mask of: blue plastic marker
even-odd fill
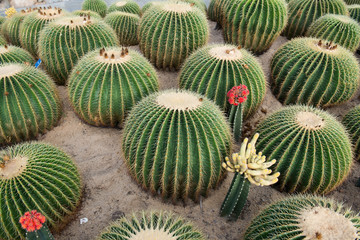
[[[41,59],[39,59],[35,64],[35,68],[38,68],[41,63]]]

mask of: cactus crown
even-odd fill
[[[8,64],[6,65],[0,66],[0,79],[7,77],[13,76],[22,71],[25,68],[22,65],[18,64]]]
[[[314,50],[318,52],[326,53],[327,54],[331,54],[336,55],[334,54],[339,54],[341,51],[338,50],[337,45],[332,45],[334,44],[330,41],[325,41],[314,39],[309,40],[308,42],[307,40],[308,46],[309,46]]]
[[[92,22],[92,20],[90,16],[89,15],[85,17],[75,16],[64,17],[60,19],[57,21],[56,22],[57,25],[69,26],[72,28],[81,27],[85,25],[91,24]],[[98,21],[97,19],[93,19],[95,20],[94,22]]]
[[[56,8],[48,7],[50,8],[38,9],[37,16],[38,17],[45,20],[51,20],[64,15],[64,13],[62,9],[55,7]]]
[[[325,124],[324,119],[318,115],[312,112],[308,112],[302,111],[303,112],[298,112],[295,118],[296,121],[300,126],[309,130],[317,130],[323,128]]]
[[[156,103],[157,101],[158,105],[173,110],[191,110],[195,109],[199,106],[200,106],[202,102],[202,98],[199,98],[195,95],[188,92],[175,92],[169,91],[171,92],[165,92],[161,94],[156,98]]]
[[[101,62],[114,64],[118,64],[127,62],[132,58],[130,57],[128,48],[122,48],[121,52],[116,48],[105,50],[105,48],[101,48],[103,49],[100,49],[99,56],[96,58]]]
[[[186,13],[192,11],[192,5],[184,2],[170,2],[168,3],[163,5],[163,9],[168,12],[174,12],[182,14],[182,13]]]
[[[119,7],[126,5],[128,3],[125,1],[120,1],[115,4],[115,5]]]
[[[232,48],[228,45],[219,45],[219,46],[211,48],[209,51],[210,55],[220,60],[228,60],[230,61],[242,59],[243,56],[240,50],[242,48],[240,47],[236,48]]]
[[[7,179],[11,179],[16,177],[20,175],[26,168],[27,163],[28,161],[28,157],[24,157],[18,156],[12,159],[5,153],[2,153],[0,157],[0,179],[6,180]]]

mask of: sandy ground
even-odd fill
[[[84,188],[84,197],[80,208],[73,221],[59,234],[55,235],[56,239],[65,240],[82,240],[93,239],[112,221],[124,215],[130,215],[133,211],[146,210],[166,210],[175,212],[190,220],[201,229],[209,239],[229,240],[242,239],[243,234],[251,220],[263,208],[273,201],[288,195],[269,187],[251,187],[247,203],[238,222],[229,222],[224,218],[219,217],[219,209],[232,179],[231,173],[218,189],[212,191],[209,197],[203,200],[202,205],[189,202],[186,206],[181,203],[174,205],[169,202],[165,202],[159,197],[154,197],[140,188],[131,178],[121,157],[121,141],[122,129],[117,129],[93,127],[82,122],[71,109],[67,96],[66,87],[58,87],[64,107],[64,114],[58,126],[39,139],[52,144],[61,148],[73,157],[78,166],[83,178]],[[360,211],[360,189],[355,186],[356,179],[360,177],[360,163],[355,163],[352,172],[342,186],[328,195],[352,207],[356,211]],[[247,134],[251,134],[256,125],[269,114],[283,107],[268,90],[264,102],[256,114],[247,122],[245,130]],[[158,70],[161,89],[176,88],[178,84],[176,79],[179,72],[166,72]],[[258,57],[268,78],[269,76],[269,62],[276,49],[287,40],[280,36],[268,52]],[[358,93],[354,99],[346,104],[327,110],[333,114],[340,120],[346,111],[360,102]],[[211,30],[210,43],[223,43],[221,31]],[[80,224],[80,218],[88,218],[88,223]],[[215,24],[210,22],[210,28],[214,30]]]

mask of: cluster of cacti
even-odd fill
[[[343,0],[315,0],[317,1],[309,0],[291,0],[288,4],[289,13],[288,16],[288,23],[283,33],[288,39],[300,36],[304,36],[310,25],[323,15],[330,14],[348,15],[348,11],[345,4]]]
[[[94,18],[101,19],[102,17],[96,12],[89,10],[79,10],[72,12],[73,15],[83,17],[85,18],[86,17],[88,18],[90,15],[90,18]]]
[[[135,14],[117,11],[109,14],[105,17],[104,21],[112,27],[115,31],[119,40],[120,44],[121,45],[126,46],[137,45],[139,41],[138,40],[137,34],[140,18],[139,16]]]
[[[45,222],[46,222],[46,218],[40,213],[36,211],[38,210],[32,210],[27,212],[21,217],[19,221],[21,225],[21,227],[27,231],[26,234],[26,240],[55,240],[53,236],[47,226]]]
[[[110,240],[114,239],[121,240],[133,240],[137,239],[148,240],[163,240],[167,239],[176,240],[203,240],[205,239],[202,233],[197,230],[191,223],[179,217],[167,212],[138,212],[140,213],[135,213],[129,218],[124,217],[112,223],[101,234],[96,240]]]
[[[328,193],[342,183],[349,173],[352,163],[352,157],[351,144],[347,133],[342,125],[332,116],[326,112],[312,107],[304,106],[291,106],[283,109],[273,114],[267,118],[258,126],[256,130],[260,135],[256,148],[270,159],[276,159],[277,163],[273,168],[274,171],[280,172],[279,183],[277,186],[281,191],[294,192],[308,192],[322,194]]]
[[[360,158],[360,109],[360,104],[349,111],[344,117],[342,122],[348,131],[351,137],[354,148],[354,152],[357,160],[359,160]]]
[[[332,45],[332,43],[312,38],[297,38],[283,45],[275,54],[271,62],[271,84],[273,93],[278,100],[285,104],[291,104],[298,103],[323,107],[340,104],[351,99],[357,90],[359,85],[359,76],[360,68],[356,58],[351,52],[340,46],[336,45]]]
[[[113,4],[109,7],[108,12],[109,13],[117,11],[130,13],[134,14],[141,15],[141,10],[139,6],[135,1],[131,0],[122,0]]]
[[[144,97],[158,90],[158,78],[154,68],[143,56],[135,51],[122,48],[109,48],[105,49],[96,50],[84,56],[73,70],[69,78],[68,86],[70,99],[76,113],[85,121],[90,124],[98,126],[107,126],[114,127],[122,123],[127,112],[135,104]]]
[[[35,61],[31,54],[29,53],[25,50],[21,48],[14,46],[0,45],[0,64],[9,63],[22,63],[30,65],[34,65]]]
[[[255,0],[250,2],[247,0],[232,0],[223,7],[224,15],[224,19],[222,24],[225,41],[226,42],[241,46],[256,53],[261,53],[269,49],[272,44],[284,29],[287,23],[287,7],[284,0]]]
[[[219,108],[210,100],[193,92],[176,90],[167,90],[159,93],[155,93],[141,100],[137,105],[133,107],[125,123],[122,147],[127,167],[134,178],[144,189],[149,190],[154,194],[159,193],[164,198],[170,198],[174,201],[181,199],[185,200],[189,198],[198,201],[201,196],[207,196],[209,190],[216,187],[224,174],[221,165],[224,158],[230,153],[232,145],[229,125]]]
[[[21,25],[19,39],[20,37],[21,46],[32,54],[36,56],[38,51],[38,40],[40,32],[46,25],[48,23],[64,15],[64,13],[61,9],[49,7],[50,8],[39,8],[38,11],[30,14],[25,17]]]
[[[20,218],[26,211],[36,209],[46,217],[48,225],[55,230],[60,230],[69,218],[68,218],[76,209],[80,202],[81,192],[81,183],[78,171],[72,159],[62,151],[50,145],[39,143],[25,143],[6,148],[0,152],[0,197],[1,201],[0,208],[1,215],[0,228],[0,239],[25,239],[25,231],[21,229]]]
[[[231,108],[227,101],[227,92],[233,87],[242,84],[246,85],[250,92],[246,102],[244,104],[244,118],[247,118],[257,110],[265,96],[266,86],[265,76],[261,67],[256,58],[244,49],[240,49],[232,45],[208,45],[198,50],[192,54],[186,60],[182,67],[179,77],[179,87],[197,92],[215,101],[220,108],[229,114]]]
[[[349,13],[350,17],[357,21],[359,24],[360,22],[360,4],[357,4],[353,5],[347,6]]]
[[[179,69],[184,60],[195,50],[207,43],[209,32],[206,16],[201,10],[187,3],[181,2],[166,2],[163,4],[157,4],[148,9],[140,21],[139,35],[139,46],[143,54],[158,68],[171,69]]]
[[[23,141],[35,138],[39,134],[43,133],[53,128],[57,123],[61,116],[62,110],[61,104],[54,84],[48,76],[40,70],[38,70],[33,67],[18,63],[10,63],[0,66],[0,106],[3,106],[0,115],[0,145]]]
[[[342,239],[351,240],[360,238],[360,216],[350,209],[346,208],[340,203],[328,198],[305,195],[303,195],[289,197],[272,204],[262,211],[258,216],[253,219],[244,236],[244,240],[256,240],[279,239],[283,240],[302,239],[332,239],[337,240]]]
[[[48,72],[53,76],[55,81],[59,84],[64,84],[73,67],[82,56],[91,51],[101,47],[116,46],[118,43],[116,35],[113,29],[105,23],[97,19],[89,18],[88,16],[84,18],[79,16],[66,16],[49,23],[40,33],[39,44],[39,56],[42,60]]]
[[[322,39],[333,42],[334,44],[338,44],[347,49],[353,52],[355,52],[359,46],[360,42],[360,26],[358,22],[347,16],[332,14],[328,14],[321,17],[311,24],[307,32],[306,31],[306,36],[311,37]]]
[[[105,1],[103,0],[84,0],[83,4],[82,5],[82,10],[89,10],[98,13],[102,18],[106,16],[107,10],[107,5]]]

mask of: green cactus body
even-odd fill
[[[7,44],[6,40],[1,34],[0,36],[0,46],[5,45]]]
[[[28,12],[22,11],[18,13],[17,13],[10,18],[5,21],[2,28],[2,32],[6,40],[13,45],[21,47],[20,36],[20,27],[24,19],[28,14],[32,13],[32,10],[28,10]]]
[[[156,67],[173,70],[178,70],[186,58],[194,51],[198,48],[206,44],[208,40],[209,32],[207,20],[205,14],[199,9],[183,2],[166,2],[161,5],[155,5],[146,11],[142,18],[141,17],[139,32],[139,46],[142,52]]]
[[[282,104],[303,104],[321,107],[326,107],[343,103],[351,99],[356,92],[359,86],[359,75],[360,69],[356,57],[348,50],[340,46],[335,45],[331,45],[331,43],[312,38],[297,38],[283,45],[275,54],[271,62],[271,87],[274,95]]]
[[[227,101],[227,92],[233,87],[242,84],[246,85],[250,92],[248,99],[244,104],[244,118],[247,118],[255,112],[262,102],[265,96],[266,88],[266,81],[264,73],[257,59],[244,49],[239,50],[236,46],[230,45],[220,45],[209,45],[202,48],[193,53],[185,62],[179,75],[179,84],[180,88],[187,89],[202,94],[216,102],[219,107],[229,115],[231,108]]]
[[[82,17],[86,17],[90,16],[90,18],[102,19],[102,17],[96,12],[89,10],[78,10],[71,13],[73,14],[73,15]]]
[[[347,5],[360,4],[360,0],[344,0],[344,1]]]
[[[132,50],[125,54],[124,49],[118,48],[111,48],[106,50],[94,51],[83,57],[73,71],[69,78],[69,82],[68,86],[70,99],[75,111],[83,120],[92,125],[114,127],[122,124],[125,115],[132,107],[135,104],[144,97],[158,90],[158,78],[154,67],[140,54]]]
[[[29,53],[25,50],[15,46],[0,45],[0,64],[9,63],[23,63],[31,65],[35,65],[35,61],[31,54]]]
[[[39,135],[53,128],[61,117],[62,109],[60,101],[54,84],[48,76],[40,70],[38,70],[31,66],[27,66],[23,64],[15,63],[11,63],[0,66],[0,104],[1,108],[0,117],[0,145],[3,145],[32,139]]]
[[[265,240],[272,239],[283,240],[306,239],[336,239],[351,240],[360,238],[360,217],[350,209],[346,208],[340,203],[328,198],[302,195],[299,195],[286,198],[282,200],[272,204],[263,210],[258,216],[253,219],[245,233],[244,240]]]
[[[201,196],[207,196],[209,190],[216,187],[224,175],[221,165],[224,158],[230,153],[232,145],[229,125],[219,108],[211,101],[201,95],[187,91],[170,90],[159,93],[155,93],[140,101],[137,105],[133,107],[125,123],[122,147],[128,168],[131,174],[144,189],[149,190],[155,194],[159,193],[164,198],[171,198],[174,202],[179,199],[187,200],[188,198],[198,201]]]
[[[352,163],[351,143],[344,127],[333,117],[324,111],[312,107],[302,106],[291,106],[277,112],[265,119],[258,127],[256,132],[260,134],[257,144],[257,149],[270,159],[276,159],[277,161],[273,168],[273,172],[280,172],[279,183],[275,185],[280,191],[295,192],[308,192],[321,194],[325,194],[331,191],[343,182],[349,173]]]
[[[349,111],[344,117],[342,122],[348,131],[351,137],[354,148],[354,152],[356,157],[356,161],[360,159],[360,104]]]
[[[167,212],[151,212],[147,213],[143,212],[135,213],[129,218],[124,217],[110,224],[110,226],[105,229],[97,239],[98,240],[151,240],[204,240],[205,238],[201,232],[189,222],[179,217]]]
[[[20,37],[21,46],[25,49],[29,51],[32,55],[36,56],[38,51],[38,41],[40,32],[46,25],[48,23],[57,19],[65,14],[61,9],[57,9],[47,8],[49,9],[39,10],[38,11],[27,15],[24,19],[21,25],[19,39]]]
[[[88,11],[86,10],[89,10],[98,13],[102,18],[106,16],[107,10],[107,5],[105,1],[103,0],[84,0],[83,4],[82,5],[82,10]]]
[[[141,10],[139,6],[135,1],[131,0],[122,0],[113,4],[109,7],[108,12],[109,13],[117,11],[125,12],[134,14],[141,15]]]
[[[360,4],[355,4],[357,5],[353,5],[347,6],[348,8],[349,13],[351,18],[352,18],[358,22],[359,24],[360,22]]]
[[[47,223],[53,230],[58,231],[63,227],[69,219],[69,215],[73,214],[80,202],[81,192],[81,183],[78,171],[72,159],[62,151],[50,145],[39,143],[25,143],[6,148],[0,152],[0,184],[0,238],[6,240],[25,239],[25,232],[21,227],[19,220],[24,212],[36,209],[46,217]]]
[[[140,18],[138,15],[124,12],[117,11],[109,14],[105,17],[104,21],[112,27],[115,31],[119,40],[120,44],[121,45],[126,46],[137,45],[139,41],[138,42],[137,34]]]
[[[289,13],[288,24],[283,33],[288,39],[305,35],[310,25],[323,15],[330,14],[348,15],[346,4],[341,0],[291,0],[288,5]]]
[[[31,232],[27,232],[26,235],[26,240],[55,240],[55,238],[54,238],[46,224],[42,226],[42,228],[36,231]]]
[[[152,2],[147,2],[142,8],[142,12],[144,15],[145,11],[146,11],[150,8],[155,5],[159,5],[160,3],[160,5],[164,3],[165,2],[159,1],[150,1]]]
[[[222,26],[223,26],[224,37],[226,42],[241,46],[255,53],[259,54],[269,49],[272,44],[284,29],[287,22],[287,7],[284,0],[255,0],[251,1],[245,0],[232,0],[223,8],[224,13],[223,14],[224,18]]]
[[[222,16],[223,7],[228,3],[231,1],[221,0],[211,0],[209,5],[207,13],[210,20],[215,21],[220,24],[221,24],[222,19],[221,15]]]
[[[306,34],[309,37],[313,37],[326,40],[331,41],[335,44],[338,44],[351,51],[355,52],[359,46],[360,42],[360,26],[358,22],[347,16],[332,14],[328,14],[321,17],[311,24]]]
[[[87,19],[85,22],[83,17],[76,16],[72,17],[66,17],[60,18],[53,22],[51,22],[40,32],[39,45],[39,56],[42,60],[47,70],[55,79],[56,83],[63,85],[68,77],[72,69],[76,64],[79,59],[87,53],[100,47],[106,47],[118,45],[117,37],[113,29],[105,23],[96,19]]]
[[[6,18],[1,16],[0,17],[0,30],[2,28],[2,24],[6,21]]]

